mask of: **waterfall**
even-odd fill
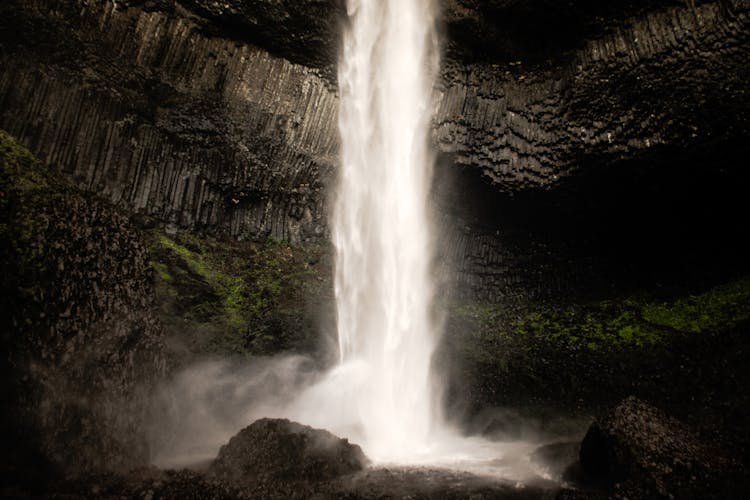
[[[421,465],[441,467],[518,480],[537,475],[527,458],[535,446],[530,441],[500,442],[464,435],[442,419],[439,384],[431,376],[431,362],[441,331],[432,309],[436,288],[431,271],[434,249],[428,205],[434,159],[429,140],[434,87],[439,63],[434,0],[347,0],[348,18],[339,68],[341,167],[331,215],[332,236],[335,249],[335,291],[339,348],[339,363],[324,373],[313,371],[299,355],[257,360],[239,369],[218,361],[187,368],[165,393],[184,407],[176,446],[164,447],[154,461],[162,465],[184,464],[212,458],[220,446],[245,425],[260,417],[282,417],[327,430],[360,445],[375,464]],[[159,434],[173,427],[168,418],[157,427]],[[217,404],[216,394],[221,394],[221,404]]]
[[[188,404],[199,408],[191,436],[187,442],[195,444],[194,434],[208,436],[199,450],[209,456],[242,426],[260,417],[282,417],[327,430],[360,445],[373,463],[437,466],[514,479],[533,476],[528,463],[529,443],[522,442],[501,443],[463,435],[441,418],[438,382],[431,377],[431,362],[441,331],[432,309],[436,291],[431,271],[434,249],[428,204],[434,159],[429,140],[433,94],[439,61],[433,0],[348,0],[348,17],[339,69],[341,166],[330,219],[335,250],[335,288],[339,350],[339,362],[325,373],[313,373],[297,356],[255,361],[249,372],[227,373],[223,365],[198,366],[184,374]],[[175,458],[196,457],[196,452],[179,448],[165,452],[160,463],[174,463]],[[214,415],[215,401],[209,396],[219,388],[231,413]]]
[[[430,376],[430,365],[438,331],[432,319],[431,306],[435,289],[430,273],[433,252],[427,204],[434,160],[428,141],[434,82],[438,64],[434,8],[432,0],[349,0],[347,6],[350,23],[345,32],[339,70],[340,105],[339,124],[342,143],[342,165],[333,209],[332,230],[336,254],[335,289],[341,364],[357,364],[362,372],[357,379],[362,383],[349,403],[357,407],[366,450],[376,456],[396,458],[424,447],[435,423],[435,398]]]

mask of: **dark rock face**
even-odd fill
[[[104,2],[81,4],[73,0],[41,1],[5,3],[0,7],[3,75],[0,79],[0,124],[47,163],[55,165],[83,189],[92,191],[133,212],[191,229],[204,229],[241,238],[299,241],[325,234],[324,185],[333,167],[337,142],[335,93],[316,71],[273,56],[267,52],[227,36],[219,36],[214,28],[171,1],[129,6]]]
[[[65,472],[74,474],[89,470],[128,467],[144,462],[148,456],[141,425],[147,406],[146,396],[150,381],[164,373],[166,363],[161,338],[161,326],[151,311],[153,299],[151,268],[141,238],[126,217],[106,203],[83,195],[40,165],[34,158],[4,133],[0,131],[0,160],[2,164],[2,203],[0,207],[2,239],[2,322],[4,419],[3,424],[12,427],[9,455],[30,449]]]
[[[119,201],[146,210],[145,202],[164,205],[160,217],[175,217],[167,209],[189,212],[177,218],[181,224],[215,224],[220,211],[238,208],[220,204],[263,194],[301,195],[305,184],[315,192],[336,160],[336,98],[316,72],[321,57],[329,59],[333,42],[310,42],[337,36],[342,9],[339,1],[319,0],[283,5],[272,2],[186,2],[188,6],[222,24],[220,28],[190,15],[175,2],[150,3],[148,9],[135,2],[85,7],[81,16],[72,1],[38,1],[5,7],[5,37],[16,55],[24,54],[25,64],[6,54],[7,79],[0,88],[8,114],[2,124],[52,163],[84,163],[93,154],[109,159],[99,168],[118,171],[113,177],[64,164],[90,188],[108,191]],[[731,137],[746,126],[749,104],[746,90],[748,43],[748,4],[740,2],[708,2],[690,7],[669,2],[638,8],[624,6],[604,9],[610,17],[589,24],[615,28],[590,32],[564,52],[551,56],[547,65],[528,64],[533,51],[518,53],[515,61],[470,63],[450,55],[446,60],[435,124],[435,140],[459,164],[477,168],[501,190],[514,191],[554,185],[589,162],[612,163],[671,147],[695,146]],[[445,21],[452,27],[460,17],[511,22],[523,12],[526,18],[555,15],[544,2],[498,2],[480,6],[465,2],[449,2]],[[159,161],[174,165],[176,177],[186,178],[166,200],[150,199],[156,186],[171,181],[148,173]],[[36,74],[41,53],[53,52],[63,74],[45,75],[48,88],[39,88]],[[251,42],[306,66],[296,66],[227,35],[238,22]],[[70,129],[64,139],[40,135],[39,110],[61,128]],[[583,3],[565,7],[569,16],[596,16],[597,9]],[[237,173],[216,177],[217,147]],[[86,52],[86,63],[69,67],[62,51]],[[65,109],[91,108],[92,116],[72,118]],[[215,185],[226,185],[224,201],[206,193]],[[66,39],[62,47],[50,47],[48,36]],[[29,109],[26,117],[9,114],[20,105]],[[100,140],[90,127],[100,128],[108,128]],[[466,46],[459,33],[448,43]],[[66,150],[69,142],[90,151]],[[244,234],[262,232],[263,227],[248,227]],[[55,19],[46,15],[50,6],[59,14]],[[552,29],[549,39],[564,34]],[[493,54],[508,54],[498,46]],[[290,43],[296,50],[279,50]]]
[[[444,80],[445,89],[436,119],[435,136],[443,151],[455,154],[455,163],[477,167],[501,190],[517,191],[554,185],[582,168],[596,168],[672,148],[696,147],[732,138],[738,129],[746,127],[750,105],[745,61],[750,49],[750,19],[747,2],[714,2],[694,7],[679,6],[652,10],[633,18],[616,17],[617,29],[582,41],[577,49],[552,60],[547,69],[529,65],[523,56],[505,66],[497,63],[459,64],[446,60]]]
[[[564,3],[547,0],[443,0],[441,4],[448,33],[448,51],[456,57],[471,60],[509,61],[528,58],[539,64],[576,49],[583,40],[594,38],[617,29],[617,25],[622,19],[637,17],[649,11],[685,5],[681,0],[613,0],[605,4],[591,0],[571,0]],[[690,5],[695,6],[711,2],[703,0],[697,0]]]
[[[601,227],[584,227],[572,242],[580,211],[559,216],[580,194],[614,189],[590,180],[604,171],[619,173],[638,191],[619,200],[619,207],[630,204],[656,184],[646,173],[666,171],[664,157],[676,167],[662,176],[664,188],[678,191],[691,182],[699,185],[684,197],[703,196],[703,178],[739,171],[748,147],[717,157],[730,143],[743,144],[748,126],[748,3],[742,0],[693,2],[575,2],[450,0],[442,3],[446,35],[446,52],[437,96],[433,135],[442,157],[437,182],[452,184],[457,176],[470,178],[456,203],[441,203],[437,213],[444,233],[440,246],[446,284],[470,298],[490,301],[541,296],[591,288],[591,277],[601,274],[600,263],[567,251],[584,239],[599,253]],[[338,162],[337,100],[333,70],[344,6],[340,0],[307,0],[299,2],[181,1],[78,2],[71,0],[13,1],[0,5],[0,57],[4,70],[0,80],[0,123],[43,160],[54,165],[81,188],[98,193],[130,211],[173,226],[260,241],[270,238],[296,242],[327,237],[326,197]],[[509,200],[474,217],[467,206],[484,195]],[[605,213],[614,207],[586,197],[585,213]],[[546,237],[558,225],[563,236]]]
[[[246,38],[256,45],[264,47],[271,52],[290,61],[310,67],[321,69],[331,81],[335,81],[335,67],[338,55],[341,26],[346,15],[345,0],[300,0],[293,2],[278,2],[274,1],[250,2],[243,0],[221,1],[187,0],[183,3],[197,12],[226,26],[232,27],[239,37]]]
[[[499,190],[513,192],[553,186],[579,170],[657,153],[667,147],[697,147],[735,136],[737,129],[745,129],[750,103],[746,89],[748,45],[750,32],[747,1],[682,3],[673,0],[599,3],[583,0],[563,4],[542,0],[477,2],[472,0],[450,0],[441,2],[447,49],[435,123],[435,139],[441,151],[452,155],[454,163],[479,169]],[[242,18],[246,27],[255,26],[258,19],[277,18],[274,37],[284,39],[284,43],[256,41],[271,52],[291,42],[298,49],[274,52],[308,66],[319,67],[328,59],[336,36],[320,44],[305,44],[305,38],[326,39],[325,29],[333,29],[344,14],[340,5],[321,10],[319,1],[305,1],[297,7],[235,1],[220,5],[192,2],[198,10],[218,19]],[[302,10],[311,18],[298,37],[284,36],[290,25],[296,27]],[[298,57],[302,48],[319,47],[324,57]]]
[[[544,445],[535,450],[530,458],[534,462],[543,467],[548,471],[549,475],[557,480],[563,479],[565,473],[568,468],[577,462],[580,451],[580,443],[576,442],[559,442],[545,445]]]
[[[723,455],[680,422],[638,399],[630,396],[603,418],[592,424],[581,445],[580,458],[584,472],[596,478],[602,478],[605,483],[615,487],[619,494],[634,498],[740,498],[747,492],[748,484],[737,464]]]
[[[283,419],[260,419],[244,429],[219,450],[219,454],[210,467],[210,474],[224,482],[254,489],[268,487],[271,483],[280,482],[288,484],[300,481],[321,482],[361,470],[368,462],[360,448],[323,430],[319,430]]]

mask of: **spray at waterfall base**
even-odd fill
[[[327,430],[358,444],[376,464],[388,463],[444,466],[521,480],[537,475],[526,459],[534,446],[528,442],[500,443],[464,436],[446,424],[441,411],[441,380],[432,376],[431,362],[441,336],[441,322],[435,317],[433,303],[436,291],[433,269],[435,235],[428,206],[435,158],[429,142],[429,126],[436,101],[434,91],[439,59],[435,6],[431,0],[348,1],[349,22],[345,30],[339,68],[341,161],[331,218],[332,239],[335,249],[335,289],[339,364],[323,374],[311,370],[304,357],[255,360],[253,367],[241,367],[225,362],[206,363],[186,370],[164,394],[183,394],[172,401],[188,416],[184,428],[193,430],[192,436],[205,436],[203,444],[191,439],[190,450],[166,446],[155,462],[208,460],[238,430],[261,417],[282,417]],[[218,399],[233,412],[219,411],[213,407]]]

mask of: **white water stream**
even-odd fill
[[[330,431],[359,445],[375,463],[415,464],[448,467],[520,480],[537,475],[527,460],[534,442],[501,443],[463,437],[444,423],[440,410],[440,386],[431,376],[431,360],[441,331],[432,311],[436,289],[431,273],[433,242],[428,206],[433,164],[429,135],[435,79],[439,65],[434,0],[347,0],[348,18],[339,70],[340,106],[339,123],[342,142],[342,162],[331,222],[336,255],[335,287],[340,359],[338,365],[323,376],[305,372],[299,358],[281,358],[256,364],[254,368],[237,370],[223,363],[199,365],[185,371],[165,393],[172,397],[183,441],[165,448],[155,460],[165,466],[211,459],[228,438],[258,417],[283,417]]]
[[[437,330],[430,311],[435,288],[431,278],[432,246],[427,206],[433,161],[428,139],[434,81],[438,63],[434,8],[431,0],[349,0],[347,6],[351,24],[346,28],[339,70],[340,106],[339,125],[342,142],[342,165],[332,220],[333,241],[336,249],[335,284],[341,366],[351,365],[354,372],[351,405],[359,416],[365,448],[375,457],[397,459],[425,450],[438,423],[436,394],[430,376],[430,362],[437,340]]]
[[[433,241],[428,205],[434,158],[429,139],[435,84],[439,63],[434,0],[347,0],[349,23],[345,32],[339,71],[340,104],[339,125],[342,143],[342,163],[331,223],[336,254],[335,284],[340,364],[318,383],[311,386],[290,406],[289,418],[330,430],[360,445],[375,463],[438,465],[509,477],[533,475],[522,461],[530,449],[529,443],[494,443],[478,438],[466,438],[445,424],[442,417],[439,380],[431,376],[431,362],[441,331],[432,309],[436,288],[432,273]]]

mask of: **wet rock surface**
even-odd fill
[[[394,467],[370,469],[341,479],[333,485],[337,494],[358,499],[403,498],[430,499],[460,499],[469,498],[481,500],[488,499],[499,499],[538,500],[554,498],[558,488],[554,483],[534,484],[519,484],[494,478],[482,477],[463,472],[425,467]]]
[[[167,471],[145,468],[122,475],[92,476],[73,481],[58,483],[39,495],[44,498],[89,498],[93,496],[104,499],[135,498],[237,499],[248,498],[333,500],[338,498],[369,500],[381,499],[456,500],[468,498],[480,500],[550,500],[555,498],[556,488],[550,487],[512,484],[453,471],[427,468],[376,468],[345,476],[333,481],[285,483],[266,483],[252,487],[239,488],[200,472],[184,470],[176,471]]]
[[[652,406],[634,397],[628,397],[604,417],[594,422],[588,431],[581,445],[580,460],[583,472],[611,490],[615,496],[637,498],[742,498],[750,491],[745,472],[739,462],[727,456],[715,443],[707,442],[687,426]]]
[[[529,305],[607,298],[616,302],[636,290],[656,290],[665,300],[708,289],[748,272],[744,219],[749,98],[750,4],[744,0],[649,1],[447,0],[442,3],[447,39],[432,136],[440,151],[436,181],[436,219],[442,230],[437,268],[442,293],[471,301],[474,326],[449,317],[449,338],[477,352],[465,357],[478,363],[456,368],[457,391],[476,404],[553,404],[587,413],[630,393],[663,402],[668,411],[736,445],[748,462],[747,326],[690,333],[666,324],[659,333],[676,334],[662,347],[638,345],[629,315],[604,334],[628,345],[622,349],[591,347],[579,326],[602,334],[596,318],[543,342],[518,335]],[[12,352],[3,368],[5,399],[23,402],[8,418],[29,422],[24,428],[7,426],[26,462],[3,461],[6,476],[16,478],[33,469],[127,467],[142,462],[147,453],[138,433],[138,380],[164,373],[161,328],[149,309],[153,300],[146,251],[125,212],[174,236],[179,229],[244,240],[323,241],[327,238],[326,195],[338,163],[336,57],[343,2],[338,0],[271,1],[131,0],[124,1],[12,0],[0,4],[0,124],[82,191],[102,196],[119,209],[74,189],[30,198],[29,226],[17,226],[3,188],[0,205],[15,233],[4,241],[3,342]],[[337,484],[284,492],[302,497],[345,490],[349,496],[460,495],[469,482],[477,493],[484,486],[441,471],[362,471]],[[235,496],[243,493],[200,474],[148,472],[72,487],[76,495],[191,496]],[[634,497],[671,492],[673,476],[688,474],[647,443],[639,443],[646,456],[679,472],[651,471],[637,460],[611,462],[643,478],[645,490],[623,478],[615,495]],[[203,304],[224,304],[224,297],[184,261],[168,253],[161,271]],[[268,351],[302,341],[296,315],[293,321],[258,321],[257,344]],[[700,471],[702,463],[679,438],[667,437],[667,451]],[[545,332],[560,333],[560,325],[535,320]],[[537,494],[498,487],[498,496]],[[191,306],[178,296],[171,305]],[[692,477],[675,487],[694,486]]]
[[[267,483],[282,482],[290,484],[299,481],[325,481],[361,470],[369,462],[360,448],[323,430],[316,429],[283,419],[261,419],[242,430],[220,449],[218,457],[214,460],[209,469],[209,474],[225,482],[243,487],[262,487]]]
[[[206,470],[161,470],[151,467],[137,468],[126,474],[90,475],[71,480],[58,482],[36,492],[44,497],[87,498],[93,495],[99,498],[216,498],[328,499],[341,498],[369,500],[380,499],[509,499],[520,500],[553,499],[558,489],[557,483],[539,480],[532,483],[513,483],[500,479],[440,468],[397,466],[370,466],[360,448],[325,431],[280,419],[261,419],[242,430],[226,444]]]
[[[3,460],[3,479],[15,481],[30,469],[47,467],[72,475],[92,470],[131,467],[147,459],[148,453],[142,426],[148,389],[156,378],[164,375],[167,362],[162,341],[162,329],[153,312],[153,293],[148,255],[139,234],[124,215],[106,203],[78,191],[43,166],[4,132],[0,132],[0,163],[2,167],[0,215],[2,278],[1,328],[3,353],[3,426],[10,438]]]
[[[561,441],[541,446],[534,451],[530,458],[531,461],[536,463],[545,469],[551,478],[557,481],[561,481],[568,478],[566,472],[577,462],[580,452],[580,442],[574,441]]]
[[[134,470],[127,474],[90,475],[76,480],[56,483],[41,494],[49,498],[72,498],[79,499],[94,498],[111,499],[132,498],[147,499],[172,498],[226,500],[244,498],[240,490],[211,480],[200,472],[185,470],[176,470],[163,471],[153,468],[142,468]]]

